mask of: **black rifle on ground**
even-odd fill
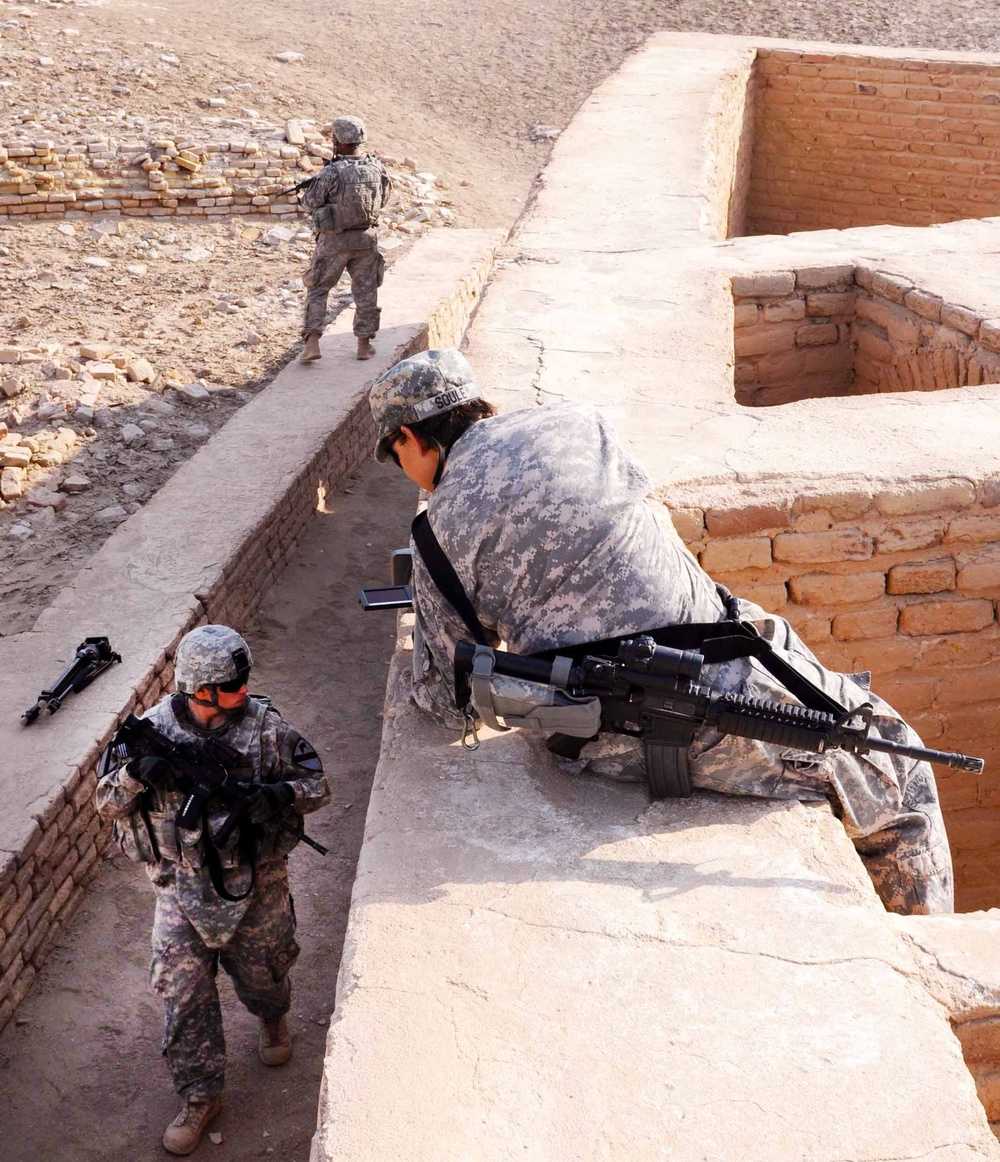
[[[195,830],[202,824],[206,806],[214,797],[231,810],[222,827],[211,838],[210,849],[224,847],[234,829],[242,820],[249,804],[261,784],[237,778],[236,772],[247,767],[247,759],[221,739],[207,738],[188,744],[176,743],[158,730],[149,720],[129,714],[112,741],[112,748],[123,747],[122,753],[134,758],[159,757],[169,764],[174,782],[186,796],[174,822],[178,828]],[[279,828],[294,834],[323,856],[329,851],[286,820],[278,819]]]
[[[471,700],[471,676],[477,656],[492,655],[492,672],[556,688],[572,698],[600,698],[602,731],[635,736],[644,741],[647,777],[653,798],[689,796],[692,792],[686,753],[698,727],[709,726],[724,735],[734,735],[819,754],[835,748],[861,755],[871,751],[900,755],[972,773],[983,771],[983,759],[903,744],[869,736],[874,712],[870,702],[852,710],[837,707],[840,713],[726,693],[717,693],[699,683],[705,659],[701,653],[658,645],[652,636],[640,635],[618,643],[617,656],[588,655],[586,645],[549,653],[573,655],[546,660],[508,653],[460,641],[455,652],[456,705],[463,710]],[[553,733],[546,742],[550,751],[575,759],[588,739]],[[816,691],[828,706],[838,706],[828,696]]]
[[[68,693],[81,691],[114,662],[121,662],[121,655],[111,650],[108,637],[88,637],[76,650],[75,658],[51,687],[42,690],[35,704],[22,714],[21,719],[25,726],[32,724],[43,711],[50,716],[57,712]]]

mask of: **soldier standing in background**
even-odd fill
[[[207,739],[222,741],[244,761],[231,776],[252,786],[245,811],[226,842],[217,841],[230,809],[210,796],[196,822],[181,816],[188,794],[179,790],[169,759],[129,754],[128,745],[113,741],[105,756],[97,789],[98,813],[114,822],[114,837],[127,858],[143,863],[157,895],[152,934],[151,983],[164,1004],[163,1051],[184,1106],[162,1137],[163,1146],[174,1155],[192,1154],[219,1108],[225,1073],[226,1053],[216,979],[218,964],[231,976],[238,998],[260,1021],[259,1055],[264,1065],[277,1066],[290,1060],[292,1041],[286,1018],[292,992],[288,973],[299,953],[286,859],[302,832],[302,816],[325,805],[330,794],[322,764],[311,745],[263,698],[248,695],[247,686],[252,660],[244,638],[226,625],[205,625],[186,634],[177,647],[175,665],[176,694],[166,696],[143,716],[181,752]]]
[[[388,200],[393,186],[384,165],[376,156],[357,152],[366,139],[365,125],[358,117],[340,116],[332,124],[335,157],[306,188],[302,201],[312,212],[318,234],[313,260],[302,281],[308,290],[302,333],[306,343],[299,359],[308,363],[321,358],[319,341],[325,326],[328,295],[345,271],[349,272],[355,307],[354,332],[357,338],[357,359],[368,359],[375,353],[371,341],[379,329],[378,288],[383,280],[385,261],[378,248],[377,227],[379,213]]]

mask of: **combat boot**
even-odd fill
[[[192,1153],[198,1146],[209,1124],[219,1112],[221,1107],[221,1099],[217,1096],[206,1100],[186,1100],[183,1108],[167,1128],[163,1136],[162,1143],[165,1149],[174,1155],[187,1155]]]
[[[299,358],[301,362],[307,363],[318,360],[322,357],[319,343],[320,337],[318,333],[310,333],[306,338],[305,344]]]
[[[269,1022],[261,1020],[260,1027],[259,1054],[261,1060],[265,1065],[272,1066],[282,1065],[290,1059],[292,1051],[292,1038],[289,1030],[286,1016],[282,1015],[277,1020]]]
[[[366,360],[374,356],[375,350],[370,339],[359,337],[357,341],[357,360]]]

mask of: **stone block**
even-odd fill
[[[976,632],[994,623],[993,602],[982,599],[956,599],[949,601],[931,601],[909,605],[900,610],[899,629],[901,633],[912,635],[933,635],[968,632]]]
[[[787,588],[784,584],[741,580],[738,584],[734,583],[737,592],[736,596],[759,605],[766,613],[779,613],[786,607],[788,600]]]
[[[1000,352],[1000,319],[982,320],[978,335],[978,340],[981,345],[993,352]]]
[[[970,563],[958,569],[956,581],[956,589],[960,592],[975,592],[984,591],[994,593],[1000,593],[1000,560]]]
[[[862,639],[883,639],[896,632],[898,615],[898,609],[890,604],[871,609],[852,611],[836,615],[832,622],[832,634],[835,639],[842,641],[852,641]]]
[[[712,509],[705,511],[705,523],[709,534],[714,537],[725,537],[742,536],[771,529],[786,529],[791,523],[792,515],[790,506],[777,506],[759,505],[742,508],[721,510]]]
[[[0,474],[0,499],[9,502],[17,500],[23,495],[23,469],[13,468],[3,468]]]
[[[795,289],[796,277],[790,271],[739,275],[733,275],[731,286],[733,297],[738,298],[773,296],[778,297],[792,294]]]
[[[796,289],[808,291],[851,285],[854,283],[854,265],[840,264],[840,265],[800,269],[795,272],[795,283]]]
[[[904,304],[915,313],[932,322],[937,322],[941,321],[942,300],[939,296],[914,288],[904,295]]]
[[[954,518],[949,523],[945,538],[945,543],[978,543],[991,542],[1000,540],[1000,512],[990,514],[968,514]]]
[[[773,560],[798,564],[867,559],[873,554],[873,540],[858,529],[849,529],[824,532],[796,532],[780,533],[774,537]]]
[[[899,564],[894,566],[889,570],[887,580],[887,593],[892,594],[921,594],[952,591],[956,586],[956,565],[951,557],[934,560]]]
[[[871,287],[872,292],[899,304],[903,304],[906,296],[913,288],[912,281],[904,277],[884,272],[877,272],[872,276]]]
[[[942,708],[951,708],[980,703],[1000,701],[1000,667],[992,665],[982,667],[960,668],[950,670],[943,678],[940,691],[936,700],[936,705]],[[1000,834],[1000,819],[998,819],[998,834]]]
[[[767,568],[771,563],[771,542],[769,537],[739,537],[712,541],[704,548],[700,559],[703,568],[712,575],[755,568]]]
[[[970,336],[975,337],[980,327],[981,317],[975,312],[965,307],[954,304],[946,303],[942,305],[941,321],[944,325],[952,327]]]
[[[825,317],[841,315],[852,315],[854,311],[856,292],[816,292],[808,294],[806,298],[806,311],[808,315],[813,317],[820,316]]]
[[[772,324],[800,320],[804,318],[806,313],[805,300],[798,298],[791,298],[786,300],[765,304],[763,308],[763,319],[766,324]]]
[[[671,519],[675,529],[682,540],[688,543],[700,541],[705,532],[705,520],[704,511],[699,508],[670,508]]]
[[[885,594],[885,575],[879,571],[851,574],[808,574],[792,578],[789,583],[792,599],[799,604],[832,606],[860,604],[875,601]]]
[[[883,492],[876,495],[875,504],[879,512],[888,517],[935,513],[942,510],[968,508],[975,501],[975,487],[967,480],[946,480],[932,485],[906,487],[902,486],[897,490]]]
[[[27,468],[32,459],[32,452],[30,447],[22,445],[4,447],[0,453],[0,465],[5,468]]]
[[[134,382],[151,383],[155,377],[155,371],[151,364],[145,359],[139,358],[131,361],[126,364],[126,373],[129,380]]]
[[[734,334],[734,351],[737,358],[788,351],[794,348],[796,341],[796,324],[773,324],[762,323],[753,327],[743,328]]]
[[[828,323],[817,323],[800,326],[795,333],[795,342],[798,347],[827,345],[837,343],[839,337],[837,325]]]
[[[885,554],[916,551],[936,546],[942,542],[947,528],[947,522],[941,517],[921,520],[898,522],[879,533],[876,538],[876,551],[880,554]]]

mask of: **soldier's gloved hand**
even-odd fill
[[[295,790],[287,781],[271,784],[263,784],[256,787],[251,798],[247,801],[247,813],[252,822],[260,824],[279,817],[295,800]]]
[[[135,765],[135,778],[149,786],[154,786],[163,779],[170,769],[170,765],[167,760],[159,756],[142,756]]]

